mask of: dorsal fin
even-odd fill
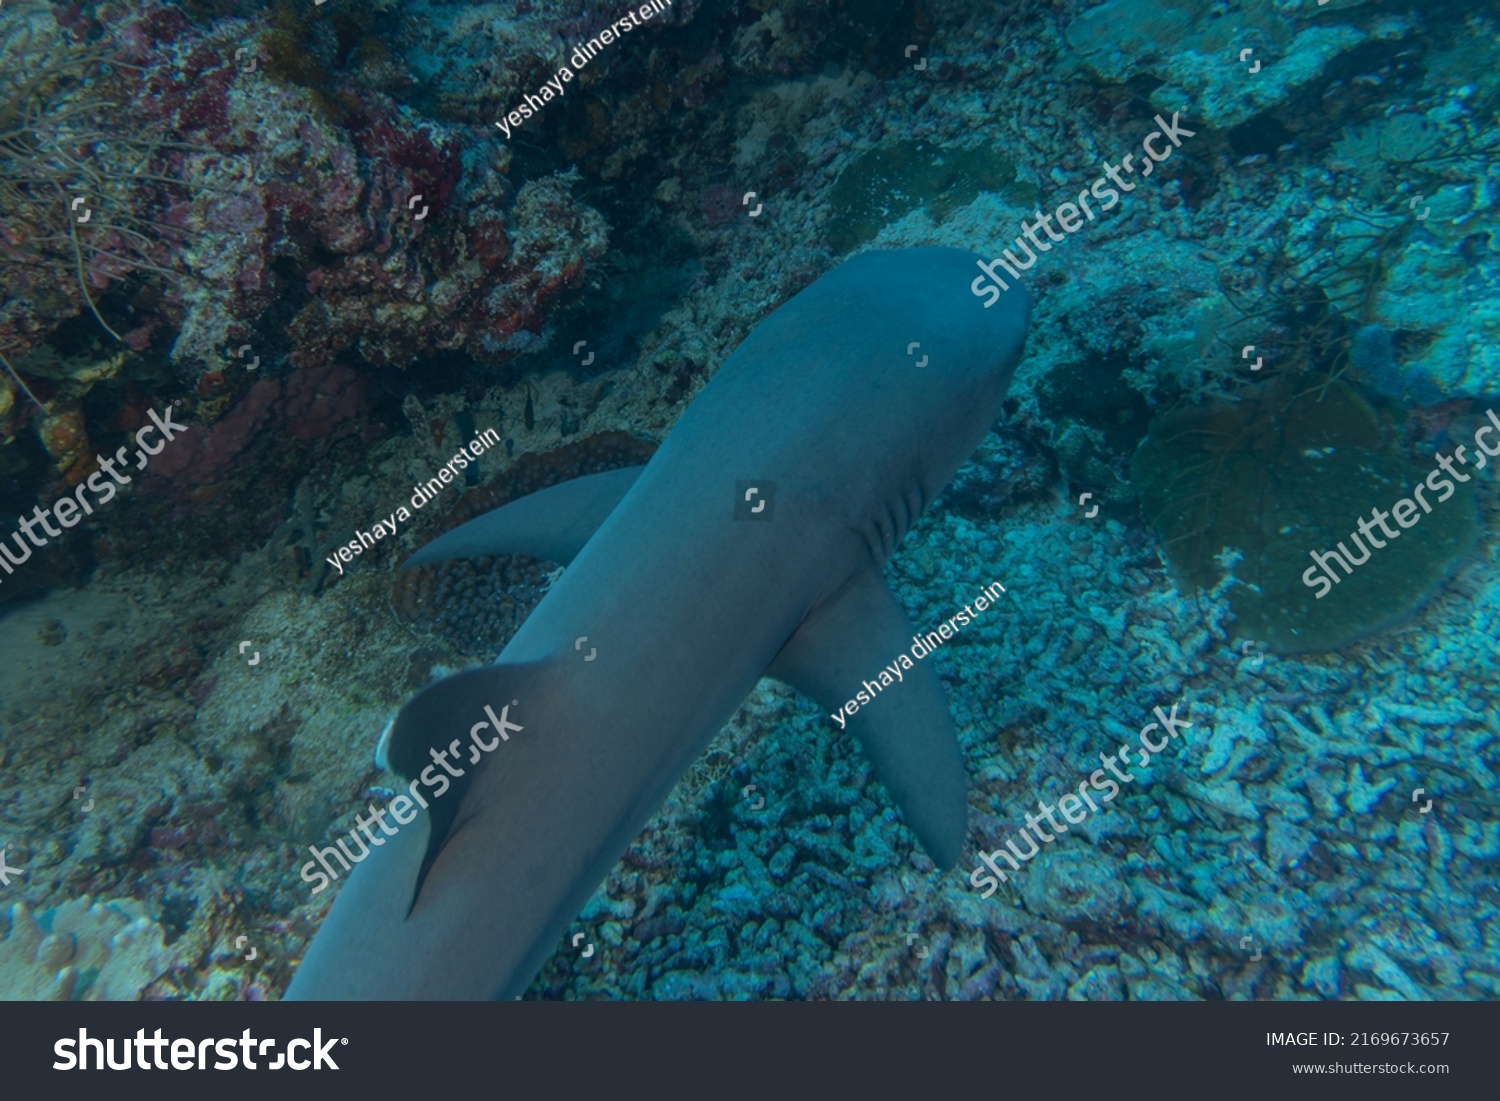
[[[571,561],[620,502],[644,468],[637,465],[580,477],[533,493],[495,509],[436,538],[410,557],[403,565],[414,566],[454,558],[523,553],[565,565]]]
[[[414,790],[426,800],[431,827],[427,849],[413,888],[410,906],[415,906],[428,872],[454,830],[464,796],[481,768],[504,767],[504,743],[524,729],[524,714],[539,707],[542,694],[535,677],[546,661],[482,666],[445,678],[427,687],[404,705],[382,734],[376,752],[376,763],[410,781],[419,781]],[[446,754],[451,766],[463,774],[455,776],[438,759]]]

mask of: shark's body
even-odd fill
[[[644,468],[585,478],[526,498],[441,537],[412,561],[525,550],[571,564],[492,665],[438,682],[406,705],[388,734],[387,758],[409,777],[430,762],[430,750],[469,740],[487,704],[524,728],[467,769],[466,777],[353,870],[287,994],[305,998],[506,998],[522,993],[583,905],[670,790],[763,675],[779,676],[836,709],[869,673],[902,652],[914,630],[881,579],[881,566],[996,418],[1024,339],[1029,310],[1020,292],[987,309],[969,291],[977,257],[957,249],[860,254],[770,314],[727,360]],[[849,721],[922,843],[941,867],[957,860],[967,826],[963,764],[941,688],[928,662]],[[770,520],[735,518],[745,487],[750,482],[772,510]]]

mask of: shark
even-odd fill
[[[996,422],[1028,332],[1030,302],[1021,288],[983,306],[969,290],[978,256],[952,247],[860,252],[771,311],[720,366],[645,465],[575,479],[509,503],[436,538],[406,563],[523,552],[564,564],[564,571],[493,662],[437,681],[406,702],[379,739],[377,761],[412,781],[450,749],[456,762],[487,716],[506,715],[437,796],[354,867],[303,958],[286,995],[290,999],[486,1000],[519,998],[623,852],[764,675],[786,682],[832,711],[867,671],[902,651],[914,627],[883,577],[884,563]],[[967,833],[966,767],[944,692],[930,662],[846,721],[916,839],[941,870],[957,862]]]

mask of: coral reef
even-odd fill
[[[136,1000],[173,965],[175,954],[165,947],[163,931],[133,899],[95,903],[86,896],[34,915],[20,902],[11,906],[4,916],[4,935],[0,939],[0,1001]]]
[[[405,365],[438,349],[466,348],[479,357],[502,355],[505,339],[536,321],[505,307],[511,299],[547,298],[576,283],[584,267],[602,253],[605,227],[598,215],[572,200],[563,180],[535,180],[513,191],[504,180],[505,154],[495,137],[421,122],[387,96],[329,80],[336,93],[328,112],[312,110],[312,93],[304,86],[238,70],[213,38],[184,26],[155,29],[155,42],[141,61],[152,66],[151,101],[141,105],[174,131],[194,135],[221,155],[193,177],[195,197],[171,211],[174,222],[194,231],[194,244],[183,256],[194,282],[182,297],[172,355],[179,360],[214,364],[225,348],[262,338],[261,356],[279,351],[296,367],[325,366],[346,349],[368,363]],[[286,317],[284,334],[262,334],[256,321],[274,301]],[[252,38],[254,26],[232,28],[240,38]]]
[[[1387,506],[1404,497],[1436,467],[1412,462],[1395,444],[1396,436],[1357,394],[1341,383],[1299,391],[1284,378],[1247,392],[1240,402],[1167,412],[1156,419],[1131,464],[1131,477],[1177,577],[1188,588],[1213,589],[1232,576],[1227,594],[1242,638],[1263,642],[1279,654],[1335,649],[1410,615],[1448,575],[1452,566],[1472,549],[1477,533],[1474,487],[1458,484],[1450,499],[1377,551],[1379,563],[1340,580],[1337,599],[1326,600],[1302,578],[1314,552],[1320,554],[1348,539],[1361,514],[1349,501]]]
[[[7,59],[0,97],[0,251],[16,274],[0,312],[0,352],[18,386],[53,378],[44,365],[70,357],[85,367],[43,387],[38,417],[6,400],[0,431],[13,438],[31,418],[53,463],[74,481],[92,471],[90,435],[78,404],[94,384],[119,372],[119,352],[165,358],[227,396],[252,387],[244,368],[408,365],[440,351],[501,363],[545,336],[550,303],[579,284],[605,248],[605,221],[573,196],[571,178],[552,174],[513,185],[505,178],[510,155],[490,129],[456,128],[423,121],[384,93],[358,87],[342,69],[294,61],[283,10],[196,27],[178,10],[145,2],[112,6],[109,19],[82,14],[64,28],[44,5],[25,2],[0,10],[0,55]],[[95,344],[69,321],[86,311],[97,323]],[[263,51],[286,64],[249,65]]]
[[[1058,839],[988,899],[922,856],[856,747],[800,696],[763,681],[636,840],[573,926],[599,948],[590,958],[559,945],[529,998],[1500,998],[1497,511],[1491,487],[1443,505],[1319,603],[1300,582],[1308,551],[1333,546],[1369,508],[1392,504],[1499,394],[1495,19],[1490,11],[1299,0],[1089,0],[674,3],[671,17],[612,46],[507,143],[493,124],[601,18],[584,0],[350,5],[5,2],[0,16],[0,531],[78,478],[172,398],[192,425],[129,492],[0,586],[0,827],[25,865],[0,943],[4,996],[262,998],[282,992],[329,900],[296,878],[308,846],[346,832],[382,782],[368,751],[394,709],[440,674],[490,659],[548,583],[548,565],[517,558],[396,571],[437,530],[567,475],[643,460],[747,330],[851,248],[951,244],[996,257],[1037,210],[1074,196],[1175,110],[1196,134],[1114,208],[1041,257],[1021,282],[1036,304],[1029,350],[1000,423],[887,567],[913,624],[938,622],[979,582],[1003,581],[1008,603],[936,657],[970,772],[971,847],[990,849],[1174,700],[1194,725],[1105,811]],[[431,477],[458,439],[494,426],[504,438],[444,500],[335,578],[320,560]]]
[[[1360,5],[1341,5],[1338,19],[1313,19],[1320,12],[1311,2],[1286,5],[1267,0],[1164,0],[1144,6],[1124,0],[1112,0],[1077,15],[1067,27],[1067,40],[1081,61],[1104,79],[1121,83],[1146,74],[1162,82],[1150,96],[1159,109],[1190,111],[1217,129],[1227,129],[1281,103],[1325,74],[1337,59],[1369,41],[1398,39],[1416,30],[1411,18],[1359,10]]]

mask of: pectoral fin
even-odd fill
[[[900,681],[884,689],[847,720],[847,727],[860,741],[877,774],[901,808],[906,821],[936,864],[946,869],[959,859],[967,828],[967,801],[964,763],[944,692],[932,666],[917,660]],[[768,668],[767,675],[784,681],[818,701],[829,714],[837,712],[858,692],[863,681],[878,679],[879,671],[903,653],[915,630],[878,571],[870,570],[811,613]]]
[[[636,466],[581,477],[531,494],[486,513],[434,539],[405,562],[406,567],[455,558],[522,553],[566,565],[574,558],[629,490],[644,467]]]

